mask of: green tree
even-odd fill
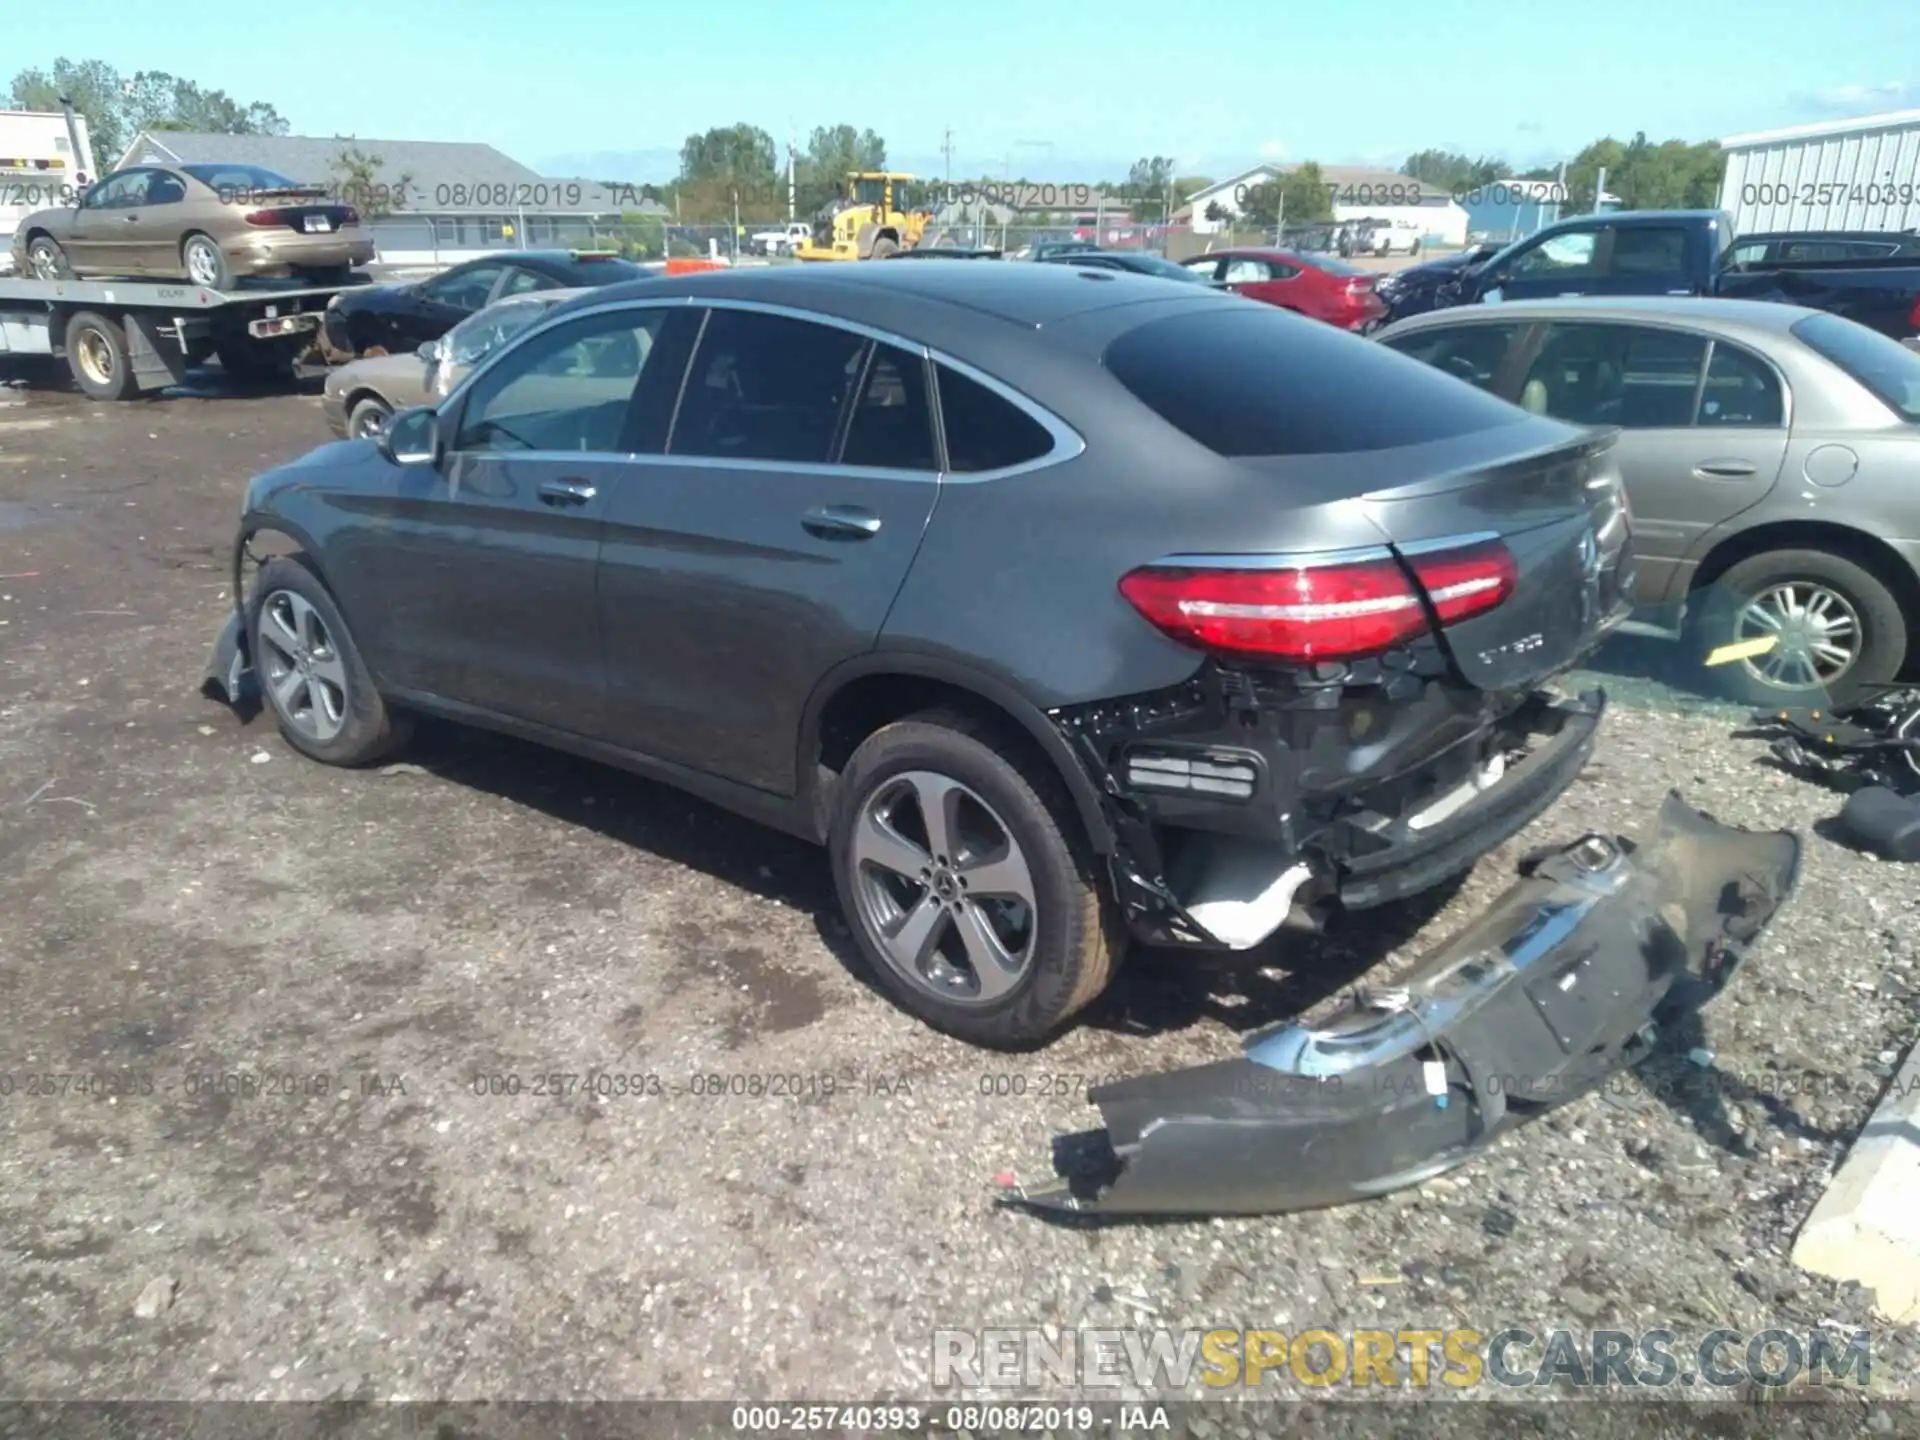
[[[1248,188],[1239,208],[1243,223],[1260,229],[1271,229],[1279,225],[1332,219],[1332,194],[1317,162],[1310,161],[1288,168],[1278,180],[1263,181]]]
[[[1163,219],[1169,212],[1170,193],[1174,180],[1174,162],[1170,157],[1153,156],[1139,158],[1132,165],[1122,193],[1134,218],[1142,220]]]
[[[1494,157],[1473,158],[1461,153],[1429,148],[1410,155],[1401,167],[1402,173],[1428,184],[1455,194],[1469,192],[1508,176],[1510,171],[1505,161]]]
[[[775,143],[771,135],[757,127],[742,123],[688,136],[682,146],[678,190],[683,220],[698,223],[731,222],[737,206],[741,218],[765,212],[773,203],[777,187],[783,190],[784,181],[777,164]]]
[[[381,218],[402,208],[415,177],[408,170],[391,177],[384,176],[384,157],[362,151],[354,137],[334,137],[343,147],[328,163],[331,190],[360,209],[368,219]]]
[[[60,58],[47,69],[31,68],[18,72],[11,81],[10,100],[16,108],[57,112],[64,96],[87,122],[97,164],[107,168],[116,163],[142,130],[157,130],[276,135],[288,134],[288,124],[272,105],[261,102],[243,103],[218,90],[204,90],[195,82],[158,71],[142,71],[126,78],[104,61]]]
[[[809,217],[844,194],[848,173],[887,169],[885,138],[870,128],[861,131],[845,123],[813,129],[803,154],[796,158],[796,213]]]

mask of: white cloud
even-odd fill
[[[1797,93],[1793,98],[1804,108],[1828,112],[1862,115],[1876,112],[1920,107],[1920,82],[1853,83],[1834,86],[1817,91]]]
[[[1258,153],[1261,158],[1267,160],[1275,160],[1284,159],[1288,153],[1286,145],[1282,141],[1275,139],[1263,141],[1258,148]]]

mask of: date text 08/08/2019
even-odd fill
[[[1413,180],[1379,182],[1320,182],[1329,205],[1367,207],[1415,207],[1446,199],[1461,205],[1554,205],[1566,203],[1569,197],[1568,186],[1556,181],[1502,181],[1474,187],[1445,190]],[[1258,186],[1241,183],[1234,187],[1233,198],[1236,208],[1244,208]]]

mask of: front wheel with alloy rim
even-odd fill
[[[362,765],[386,755],[406,739],[403,718],[389,711],[377,690],[333,598],[311,569],[292,557],[275,557],[262,566],[249,615],[250,652],[257,678],[284,738],[298,751],[324,763],[346,766]]]
[[[872,734],[854,753],[837,786],[829,843],[836,884],[848,922],[876,979],[898,1003],[936,1028],[977,1044],[1012,1049],[1043,1040],[1105,989],[1125,942],[1063,786],[1041,763],[996,745],[994,732],[963,716],[935,713],[893,723]]]
[[[1898,599],[1879,577],[1853,560],[1820,550],[1781,550],[1762,553],[1735,564],[1710,585],[1693,638],[1702,658],[1721,647],[1772,640],[1772,649],[1718,667],[1718,687],[1745,703],[1771,708],[1843,708],[1858,701],[1870,687],[1895,680],[1905,662],[1910,644],[1907,623]]]
[[[392,415],[392,410],[384,401],[374,396],[366,396],[353,403],[348,415],[347,428],[349,439],[373,438],[384,430]]]

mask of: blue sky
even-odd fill
[[[125,72],[159,68],[279,109],[299,134],[484,141],[550,174],[623,169],[604,178],[667,179],[687,133],[746,120],[776,134],[842,120],[879,129],[897,166],[938,174],[943,131],[952,127],[954,174],[1088,180],[1120,175],[1136,155],[1169,154],[1187,171],[1224,176],[1266,158],[1392,164],[1429,145],[1506,156],[1517,166],[1552,162],[1603,133],[1703,139],[1845,115],[1920,107],[1920,5],[1911,0],[1840,0],[1811,10],[1802,0],[1610,0],[1587,6],[1447,0],[1422,3],[1179,5],[1128,0],[818,6],[802,0],[723,0],[644,7],[580,0],[290,4],[219,13],[217,25],[181,25],[177,12],[148,0],[96,0],[74,11],[40,9],[34,40],[14,26],[6,70],[65,56],[102,58]]]

